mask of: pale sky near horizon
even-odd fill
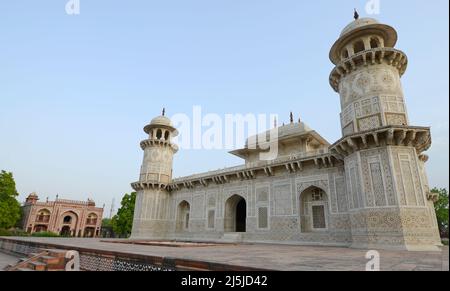
[[[193,0],[143,1],[80,0],[80,15],[70,16],[65,13],[66,0],[15,1],[0,1],[0,169],[13,172],[22,202],[29,192],[36,191],[42,200],[56,197],[85,200],[91,196],[100,207],[105,202],[107,213],[112,199],[116,200],[116,210],[123,194],[132,191],[130,183],[137,180],[143,153],[138,143],[146,137],[142,128],[166,106],[168,116],[179,113],[192,114],[193,106],[200,105],[204,113],[216,113],[222,116],[228,113],[275,113],[288,123],[290,110],[331,143],[340,138],[339,99],[328,83],[328,76],[333,67],[328,58],[329,50],[341,31],[353,18],[353,8],[357,7],[362,17],[371,16],[398,29],[399,39],[396,47],[408,55],[409,67],[402,79],[411,125],[432,127],[433,146],[427,153],[430,157],[427,167],[431,186],[448,188],[449,182],[449,27],[449,0],[422,1],[418,0],[381,1],[380,15],[369,15],[363,10],[367,1],[345,0],[340,1],[258,0]],[[240,164],[241,160],[222,150],[180,150],[174,159],[174,176],[182,176]]]

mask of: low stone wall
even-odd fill
[[[86,271],[193,271],[261,271],[261,270],[244,267],[215,263],[183,259],[152,256],[111,251],[106,251],[95,249],[90,249],[79,247],[70,247],[62,245],[29,241],[23,241],[12,238],[0,237],[0,252],[10,253],[26,257],[31,253],[36,253],[46,249],[52,249],[71,250],[78,251],[80,256],[80,269]]]

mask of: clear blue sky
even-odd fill
[[[117,206],[123,193],[131,191],[129,183],[137,180],[142,157],[139,142],[146,137],[141,128],[165,106],[169,115],[182,112],[191,113],[193,105],[201,105],[206,113],[278,113],[287,121],[291,110],[332,143],[340,137],[338,96],[327,84],[332,65],[328,59],[328,51],[344,26],[352,20],[353,8],[357,7],[363,17],[366,1],[234,0],[122,1],[100,0],[81,0],[81,15],[70,16],[65,13],[66,0],[0,1],[0,168],[14,172],[21,201],[30,192],[35,191],[42,197],[80,199],[94,198],[98,205],[107,204],[115,197]],[[431,186],[445,187],[449,186],[449,110],[449,29],[448,0],[421,1],[417,0],[381,1],[381,14],[374,17],[395,27],[399,33],[398,48],[406,52],[410,61],[403,83],[411,124],[415,125],[432,126],[433,141],[428,168]],[[223,151],[182,151],[177,154],[174,164],[175,177],[239,164],[240,160]]]

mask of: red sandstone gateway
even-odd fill
[[[103,208],[96,207],[94,201],[90,199],[87,201],[80,201],[60,199],[56,198],[55,201],[38,202],[39,198],[35,193],[31,193],[26,199],[23,209],[24,214],[22,224],[23,229],[30,233],[46,231],[57,233],[64,236],[91,237],[99,237],[103,212]]]

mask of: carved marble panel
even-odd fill
[[[212,194],[209,194],[208,197],[208,207],[215,207],[216,205],[216,195]]]
[[[396,113],[406,113],[406,110],[403,97],[402,96],[392,95],[384,95],[380,97],[383,111],[385,112]]]
[[[359,171],[357,166],[359,162],[358,161],[358,154],[353,154],[345,159],[346,178],[349,207],[349,209],[355,209],[364,207],[362,200],[362,192]]]
[[[361,165],[363,177],[362,176],[364,189],[368,198],[368,206],[384,206],[388,205],[392,206],[396,205],[395,191],[393,178],[391,169],[390,168],[388,153],[386,149],[374,149],[361,152]]]
[[[359,182],[357,170],[356,166],[352,166],[354,167],[351,167],[349,172],[350,182],[351,192],[352,202],[353,208],[358,208],[362,207],[362,204],[360,202],[359,195],[359,191],[358,182]]]
[[[262,207],[258,207],[258,228],[261,229],[267,229],[268,227],[268,207],[266,206],[260,206]]]
[[[353,134],[355,132],[354,130],[354,126],[353,122],[347,125],[347,126],[343,128],[343,133],[342,131],[343,136],[345,136]]]
[[[292,215],[293,211],[292,206],[292,202],[291,204],[292,199],[291,194],[292,196],[290,184],[286,184],[284,185],[275,185],[274,188],[274,197],[273,201],[274,207],[274,214],[275,216],[279,216]]]
[[[257,204],[263,202],[268,202],[269,200],[269,187],[265,187],[263,188],[257,188],[256,191],[256,202]]]
[[[350,106],[345,107],[347,108],[341,113],[341,123],[343,127],[344,127],[354,120],[355,116],[354,110],[353,108],[353,104],[348,105]]]
[[[410,205],[417,205],[416,190],[414,186],[413,178],[412,174],[411,163],[409,159],[409,156],[402,156],[401,154],[400,158],[400,162],[401,170],[403,180],[405,195],[406,193],[407,204]]]
[[[208,224],[207,224],[209,229],[214,229],[215,225],[215,209],[212,209],[208,210]]]
[[[381,169],[381,163],[379,162],[371,162],[369,165],[370,171],[370,175],[372,183],[372,189],[375,200],[375,206],[385,206],[386,204],[385,189],[383,177]]]
[[[357,120],[358,124],[359,131],[365,131],[377,128],[381,126],[381,118],[380,114],[377,114],[372,116],[361,118]]]
[[[360,68],[359,70],[348,75],[341,80],[339,87],[342,108],[345,108],[349,104],[361,98],[370,97],[370,95],[375,96],[382,94],[387,96],[394,95],[401,96],[402,92],[399,75],[395,68],[389,66],[381,65],[376,65],[365,68]]]
[[[401,205],[416,206],[425,206],[425,200],[418,167],[416,160],[415,148],[397,147],[392,147],[393,162],[394,168]]]
[[[407,125],[407,121],[406,116],[405,114],[389,113],[386,113],[385,116],[387,125]]]
[[[328,194],[331,207],[331,211],[332,213],[336,213],[338,212],[337,205],[336,186],[335,179],[335,175],[331,173],[329,175],[329,180],[331,183],[330,187],[329,188],[329,192]]]
[[[193,219],[203,218],[204,208],[205,195],[195,195],[193,198],[193,202],[191,206],[190,205],[191,208],[190,217]]]
[[[338,211],[342,213],[347,212],[348,210],[348,206],[347,193],[345,183],[345,178],[343,177],[336,177],[335,182],[336,187],[336,191],[338,207]]]

